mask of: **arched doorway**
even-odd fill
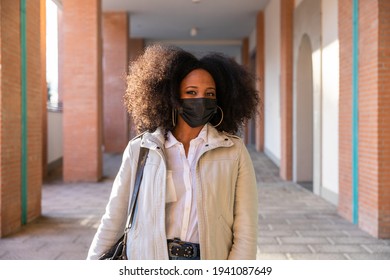
[[[313,77],[312,54],[312,48],[310,40],[307,34],[303,35],[300,43],[298,52],[296,89],[296,93],[294,97],[294,129],[293,176],[293,180],[313,192],[313,118]]]

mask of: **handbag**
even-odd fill
[[[124,230],[124,233],[114,245],[100,256],[98,260],[127,260],[126,249],[127,235],[132,226],[133,221],[134,217],[134,211],[137,200],[140,187],[140,184],[142,180],[143,172],[149,150],[149,149],[142,147],[141,146],[140,150],[138,163],[137,168],[133,194],[131,200],[128,217],[126,222],[126,226]]]

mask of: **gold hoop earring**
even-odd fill
[[[172,107],[172,123],[174,128],[176,125],[176,120],[175,122],[176,114],[176,109],[173,109]]]
[[[221,118],[221,119],[218,124],[214,126],[213,124],[213,127],[217,127],[222,123],[224,116],[224,114],[222,108],[219,106],[216,107],[219,109],[220,109],[222,117]]]

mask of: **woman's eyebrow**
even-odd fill
[[[185,89],[193,88],[198,89],[198,86],[189,86],[185,87]],[[213,87],[208,87],[205,89],[211,89],[215,90],[217,88]]]

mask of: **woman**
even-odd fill
[[[130,141],[123,155],[122,165],[114,182],[109,202],[88,254],[88,259],[96,259],[122,235],[127,216],[127,212],[132,191],[140,146],[148,148],[149,152],[140,188],[134,222],[128,237],[127,258],[135,259],[255,259],[257,244],[257,191],[254,170],[250,157],[242,140],[234,135],[245,121],[254,115],[258,102],[258,96],[251,76],[236,62],[219,54],[211,54],[199,59],[184,50],[172,47],[152,46],[130,66],[125,103],[139,131],[144,133]]]

